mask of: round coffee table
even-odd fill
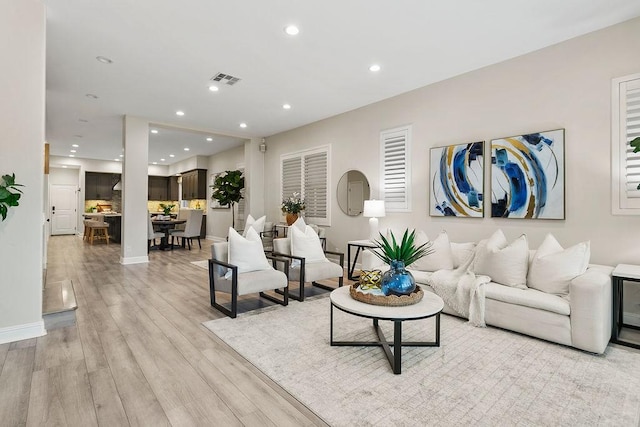
[[[416,346],[420,347],[435,346],[440,347],[440,314],[444,305],[443,300],[433,292],[425,291],[422,300],[412,305],[395,307],[372,305],[355,300],[350,296],[349,285],[335,289],[330,295],[331,304],[330,327],[330,346],[378,346],[383,348],[394,374],[401,374],[401,362],[402,346]],[[378,341],[335,341],[333,337],[333,311],[334,307],[344,312],[361,317],[373,319],[373,327],[379,339]],[[402,322],[407,321],[435,317],[435,341],[402,342]],[[394,321],[394,335],[392,343],[386,339],[378,324],[379,320]]]

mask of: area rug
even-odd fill
[[[190,263],[194,265],[194,266],[202,268],[208,270],[208,260],[202,260],[198,261],[193,261]]]
[[[204,325],[330,425],[341,426],[488,425],[581,425],[639,426],[640,417],[640,354],[623,348],[610,346],[604,355],[595,355],[496,328],[477,328],[458,318],[442,314],[440,347],[403,347],[401,375],[394,376],[381,348],[375,347],[330,347],[329,342],[329,323],[330,303],[327,297],[300,303],[294,300],[287,306],[242,314],[236,319],[224,318],[205,322]],[[334,338],[338,340],[375,340],[370,320],[352,316],[334,309]],[[404,322],[402,339],[416,341],[433,339],[434,319]],[[386,337],[392,337],[392,324],[381,321]]]

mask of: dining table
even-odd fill
[[[157,228],[159,232],[164,232],[165,236],[161,240],[161,242],[157,249],[162,250],[168,250],[172,248],[172,246],[169,242],[170,230],[174,229],[176,225],[186,223],[186,219],[167,219],[169,220],[152,219],[152,225]]]

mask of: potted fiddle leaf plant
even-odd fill
[[[209,186],[212,188],[212,200],[216,200],[222,206],[230,206],[232,213],[232,227],[235,228],[235,218],[234,205],[244,198],[242,190],[244,189],[245,183],[243,172],[240,170],[228,170],[216,176],[213,185]]]
[[[381,282],[381,290],[386,295],[409,295],[416,290],[415,280],[413,276],[406,268],[417,260],[431,253],[432,251],[431,247],[433,243],[429,241],[420,245],[415,245],[415,229],[410,234],[408,228],[404,233],[402,239],[399,244],[392,232],[390,232],[390,240],[380,233],[380,240],[373,241],[376,247],[373,251],[375,255],[390,266],[390,270],[384,273]]]
[[[2,222],[6,219],[9,207],[15,207],[19,205],[19,200],[21,196],[22,192],[18,187],[24,186],[15,182],[15,174],[7,175],[3,175],[0,181],[0,215]]]

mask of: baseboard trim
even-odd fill
[[[146,263],[150,262],[148,256],[143,256],[139,257],[121,257],[120,260],[120,264],[126,265],[135,264]]]
[[[43,336],[47,334],[46,330],[44,326],[44,321],[42,320],[36,322],[2,328],[0,330],[0,344],[29,339]]]

